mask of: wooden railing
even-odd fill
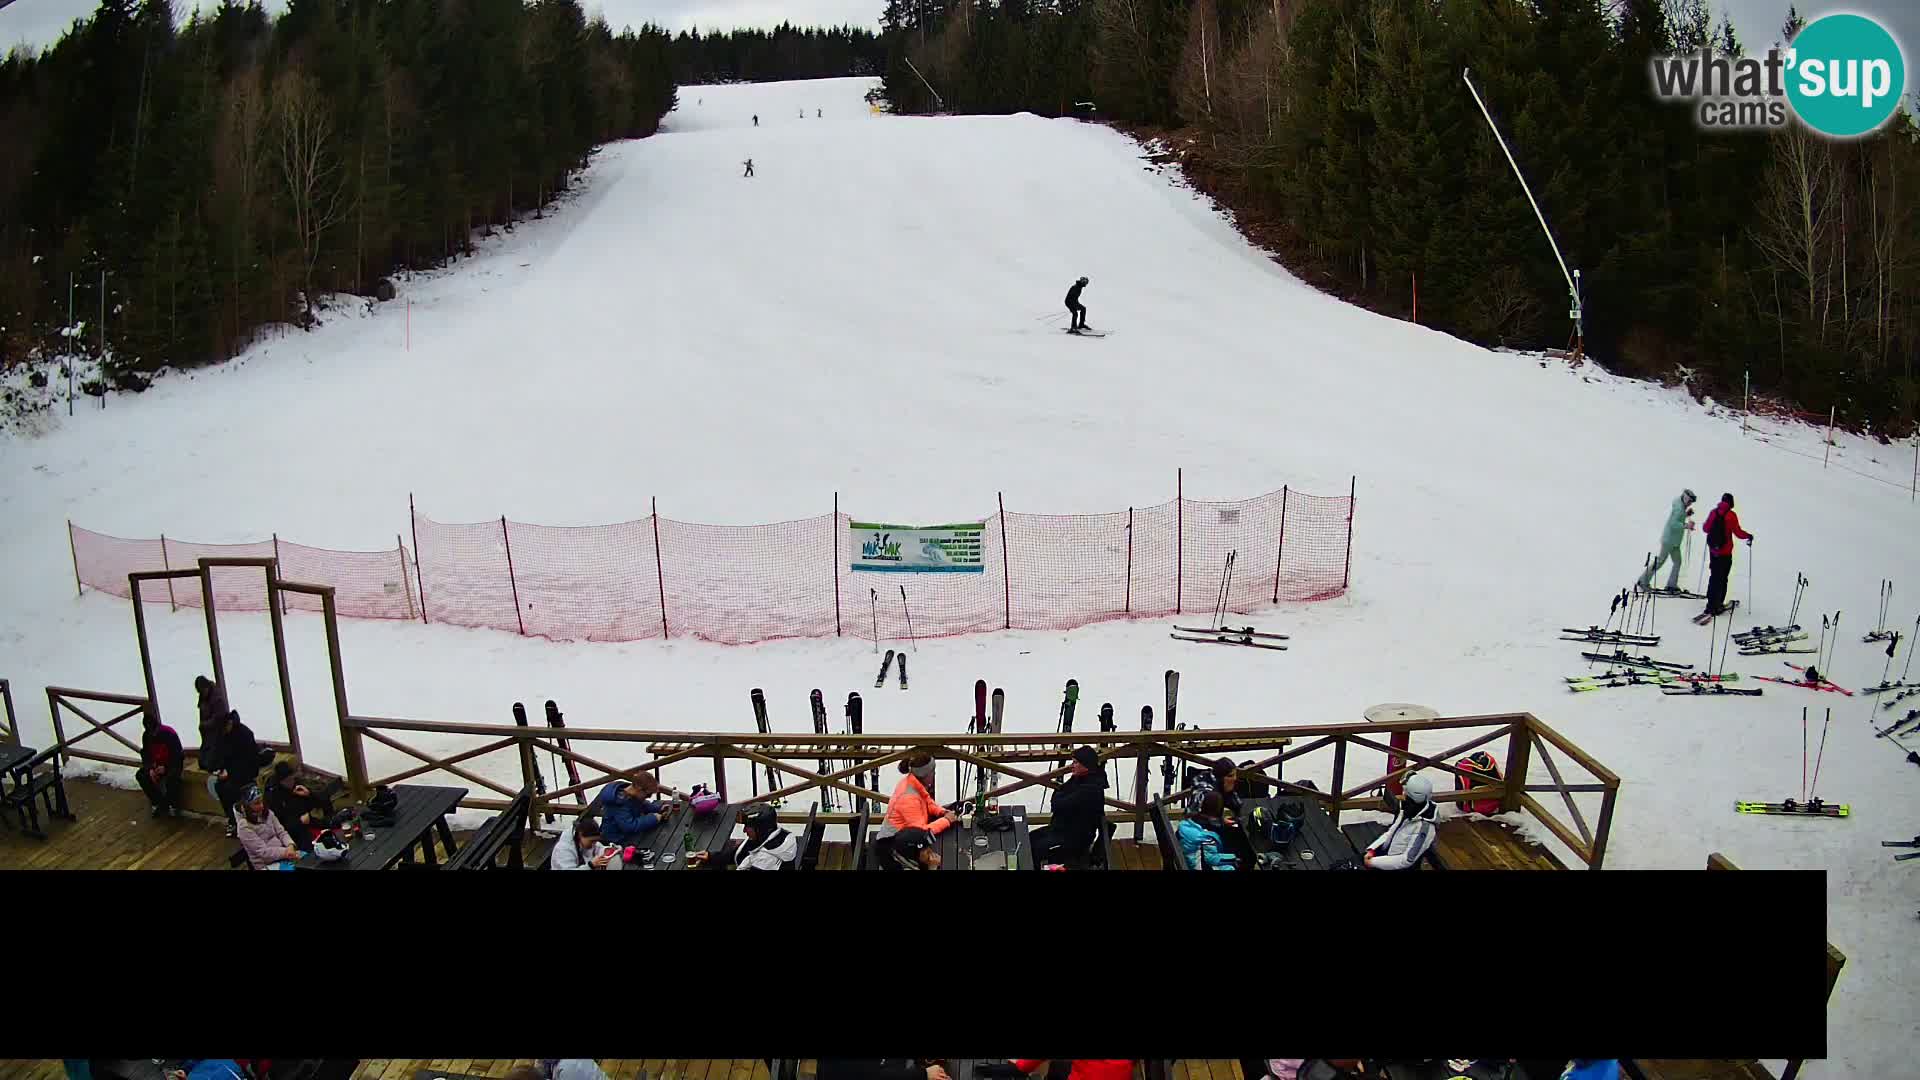
[[[884,803],[889,795],[872,777],[915,751],[1006,778],[985,794],[996,797],[1035,787],[1056,788],[1071,768],[1059,764],[1067,750],[1060,733],[887,735],[679,732],[589,728],[543,729],[507,724],[465,723],[349,715],[340,727],[349,784],[357,793],[441,770],[500,797],[470,797],[463,805],[478,809],[503,810],[521,788],[539,784],[537,753],[592,771],[592,776],[537,796],[535,814],[580,813],[606,782],[685,763],[711,762],[714,790],[727,796],[726,764],[734,760],[790,778],[792,782],[753,798],[777,800],[811,791],[843,792],[857,806]],[[1344,810],[1384,810],[1383,786],[1421,768],[1435,769],[1483,784],[1465,791],[1435,790],[1438,802],[1499,800],[1503,812],[1523,812],[1542,824],[1592,869],[1602,866],[1620,781],[1617,776],[1530,713],[1387,722],[1241,729],[1073,733],[1067,741],[1094,747],[1102,761],[1135,763],[1133,798],[1104,797],[1110,821],[1134,823],[1137,839],[1154,801],[1147,791],[1153,762],[1190,762],[1203,767],[1225,753],[1273,751],[1240,771],[1244,779],[1269,783],[1285,793],[1320,800],[1336,821]],[[1332,749],[1332,791],[1320,792],[1282,779],[1283,764],[1327,747]],[[1435,755],[1395,748],[1387,743],[1397,733],[1490,729]],[[1504,779],[1489,785],[1451,764],[1451,759],[1504,739]],[[579,751],[581,743],[637,744],[653,756],[643,764],[621,766]],[[451,754],[435,754],[400,739],[403,732],[478,737],[484,741]],[[364,743],[370,739],[419,763],[377,778],[367,770]],[[1379,775],[1349,784],[1349,756],[1356,747],[1401,760]],[[508,785],[463,766],[498,752],[518,756],[518,777]],[[1569,783],[1553,750],[1581,768],[1593,782]],[[1558,793],[1572,823],[1563,820],[1533,795]],[[1599,805],[1591,824],[1574,799],[1575,794],[1599,795]],[[1553,782],[1532,784],[1532,763],[1537,756]],[[852,813],[821,813],[818,820],[845,824]],[[800,821],[803,812],[782,812],[782,820]],[[1018,767],[1042,761],[1044,770]]]

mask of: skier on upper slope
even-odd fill
[[[1738,517],[1734,510],[1734,498],[1731,493],[1723,493],[1721,501],[1708,515],[1701,528],[1707,535],[1710,557],[1706,607],[1702,615],[1717,616],[1725,611],[1724,603],[1733,557],[1733,538],[1738,537],[1751,543],[1754,537],[1742,528]]]
[[[1671,562],[1671,569],[1666,587],[1667,591],[1677,591],[1681,566],[1681,549],[1684,537],[1692,526],[1692,508],[1698,496],[1690,489],[1685,489],[1674,501],[1662,532],[1659,557],[1647,567],[1637,583],[1641,589],[1650,588],[1653,576],[1664,563]]]
[[[1086,307],[1080,303],[1081,292],[1089,283],[1089,279],[1082,275],[1070,288],[1064,301],[1072,316],[1069,333],[1091,328],[1086,324]]]

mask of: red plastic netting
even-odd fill
[[[277,550],[283,579],[334,586],[340,615],[404,620],[424,616],[426,621],[503,630],[558,640],[621,641],[688,636],[729,644],[832,635],[897,638],[914,635],[936,637],[1005,628],[1064,630],[1107,619],[1212,611],[1226,555],[1237,552],[1227,608],[1242,613],[1276,600],[1317,600],[1341,594],[1347,582],[1353,499],[1305,495],[1287,489],[1234,503],[1182,500],[1115,513],[1083,515],[997,514],[984,519],[981,573],[888,574],[852,571],[852,516],[837,514],[767,525],[719,526],[650,518],[606,526],[554,527],[495,521],[450,525],[414,515],[415,563],[402,545],[385,552],[338,552],[274,540],[236,546],[128,540],[72,529],[76,569],[84,585],[125,597],[128,572],[194,567],[199,556],[274,556]],[[258,569],[216,568],[213,579],[216,603],[225,610],[262,610],[266,595]],[[173,602],[198,607],[198,582],[173,581]],[[168,582],[149,582],[146,600],[169,601]],[[288,609],[317,610],[318,598],[288,596]]]

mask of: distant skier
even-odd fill
[[[1066,295],[1065,302],[1072,317],[1069,333],[1089,328],[1086,322],[1086,307],[1079,302],[1082,291],[1089,283],[1089,279],[1082,275],[1071,287]]]
[[[804,119],[804,108],[798,108],[798,118]]]
[[[752,159],[750,158],[744,161],[745,169],[743,177],[752,177],[754,174],[754,169]]]
[[[1667,591],[1677,591],[1681,569],[1683,539],[1692,526],[1692,508],[1698,496],[1690,489],[1685,489],[1674,501],[1662,532],[1659,557],[1647,567],[1637,583],[1641,589],[1651,588],[1651,579],[1664,563],[1671,561],[1671,569],[1666,587]]]
[[[823,115],[823,111],[817,108],[816,111],[816,118],[821,118]]]
[[[1754,537],[1743,529],[1734,508],[1734,498],[1731,493],[1724,493],[1720,502],[1708,515],[1702,527],[1707,536],[1710,558],[1706,607],[1703,614],[1707,616],[1717,616],[1725,611],[1724,603],[1733,557],[1733,538],[1737,537],[1747,540],[1750,545]]]
[[[754,127],[758,127],[758,117],[755,113],[752,118]]]

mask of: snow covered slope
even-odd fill
[[[1772,686],[1761,700],[1673,701],[1643,689],[1569,695],[1558,678],[1583,666],[1553,629],[1604,619],[1608,596],[1634,578],[1678,489],[1733,493],[1757,543],[1740,554],[1735,589],[1759,621],[1782,620],[1796,570],[1814,581],[1802,618],[1846,610],[1833,678],[1852,688],[1878,681],[1883,655],[1862,643],[1882,576],[1896,579],[1896,623],[1920,610],[1919,512],[1904,492],[1911,451],[1844,438],[1825,472],[1815,432],[1781,435],[1800,455],[1742,436],[1738,418],[1709,414],[1682,394],[1474,346],[1332,301],[1285,273],[1110,130],[1032,117],[879,118],[862,101],[868,80],[690,88],[659,138],[607,147],[570,203],[447,272],[402,283],[403,300],[265,343],[237,362],[82,411],[46,438],[0,443],[0,671],[17,682],[28,742],[48,738],[41,685],[137,691],[142,683],[124,601],[72,594],[64,520],[113,534],[217,541],[280,537],[340,548],[391,546],[412,490],[435,519],[590,524],[644,516],[649,496],[680,520],[755,523],[823,513],[836,489],[850,513],[898,522],[960,520],[990,513],[998,490],[1012,509],[1083,513],[1165,501],[1182,466],[1189,498],[1236,498],[1289,485],[1334,495],[1359,475],[1352,595],[1255,616],[1295,637],[1290,653],[1195,649],[1168,640],[1164,621],[922,643],[909,692],[873,690],[870,646],[848,639],[727,648],[685,641],[569,646],[437,626],[345,623],[345,667],[356,712],[505,722],[510,702],[558,699],[573,725],[746,729],[749,687],[765,687],[776,729],[803,730],[807,690],[864,693],[868,730],[957,730],[977,676],[1008,690],[1010,730],[1052,730],[1064,679],[1126,717],[1159,698],[1162,669],[1183,671],[1182,719],[1208,728],[1354,720],[1374,702],[1417,701],[1453,715],[1531,709],[1625,778],[1607,862],[1611,868],[1697,868],[1717,849],[1744,866],[1828,869],[1831,938],[1851,959],[1831,1008],[1832,1059],[1810,1076],[1889,1077],[1907,1072],[1920,1046],[1907,956],[1920,881],[1877,844],[1916,831],[1916,770],[1867,728],[1870,702]],[[1835,708],[1819,790],[1855,808],[1844,823],[1735,816],[1734,799],[1798,796],[1803,705]],[[264,618],[222,617],[234,704],[271,735],[279,710]],[[310,756],[339,765],[316,619],[293,615],[294,687]],[[191,676],[206,666],[199,613],[151,614],[164,710],[179,724],[191,715]],[[1114,336],[1077,341],[1043,321],[1082,272],[1092,323]],[[1664,653],[1703,664],[1707,636],[1663,604]],[[1774,657],[1733,665],[1752,674],[1780,668]]]

